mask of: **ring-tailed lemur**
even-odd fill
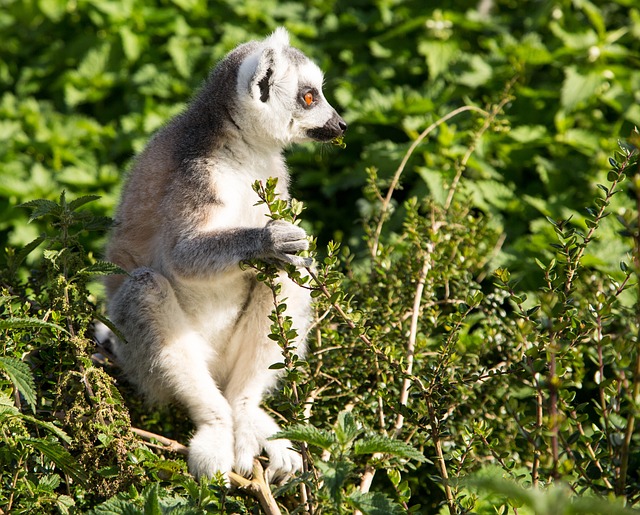
[[[251,186],[256,181],[276,177],[279,197],[288,199],[288,174],[281,151],[291,142],[329,141],[343,134],[347,126],[322,94],[323,74],[303,53],[289,45],[288,33],[281,27],[263,41],[244,43],[228,54],[213,70],[186,110],[161,129],[137,158],[125,186],[107,251],[107,258],[130,273],[107,278],[108,314],[127,340],[116,344],[115,352],[126,374],[151,401],[173,401],[185,406],[197,427],[189,446],[189,470],[196,476],[213,476],[216,472],[250,474],[254,457],[266,451],[272,477],[284,476],[301,469],[301,459],[288,440],[269,440],[279,427],[259,406],[265,392],[274,387],[278,373],[269,366],[282,360],[280,347],[268,338],[273,302],[270,289],[257,281],[254,272],[240,268],[240,261],[258,258],[303,266],[306,261],[295,253],[308,248],[305,230],[284,221],[270,221],[265,206],[256,206],[257,197]],[[282,275],[282,296],[287,298],[287,311],[300,335],[304,335],[310,322],[309,293]],[[297,352],[304,353],[304,341],[297,341]]]

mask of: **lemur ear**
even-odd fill
[[[271,96],[274,81],[278,79],[278,67],[283,65],[283,51],[289,44],[289,36],[287,30],[281,27],[276,30],[259,45],[258,49],[243,61],[239,69],[237,86],[240,93],[245,94],[247,86],[250,94],[253,98],[259,98],[264,103],[268,101]]]
[[[251,90],[254,91],[256,86],[258,87],[260,94],[260,100],[265,103],[269,97],[271,85],[271,78],[273,74],[273,69],[275,65],[275,53],[273,48],[266,48],[260,57],[254,74],[251,81]]]

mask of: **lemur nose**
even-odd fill
[[[338,123],[340,129],[343,133],[346,132],[347,128],[348,127],[346,122],[345,121],[341,119]]]

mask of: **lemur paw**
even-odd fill
[[[245,431],[240,432],[236,431],[235,438],[235,459],[233,468],[235,472],[245,477],[250,477],[252,473],[254,456],[255,457],[259,456],[262,446],[255,434]]]
[[[293,447],[292,443],[288,440],[284,439],[279,439],[275,440],[269,440],[264,444],[264,449],[269,459],[269,465],[266,471],[267,477],[270,482],[277,483],[281,483],[285,481],[295,474],[302,471],[303,467],[302,457]]]
[[[289,222],[281,220],[271,220],[265,228],[267,235],[267,258],[272,258],[282,262],[292,264],[298,267],[310,266],[312,262],[311,258],[306,258],[294,255],[300,251],[307,250],[309,246],[306,232],[301,228]]]
[[[302,457],[294,450],[290,440],[283,439],[269,440],[267,436],[248,428],[236,428],[235,439],[235,458],[234,471],[248,478],[252,472],[254,459],[264,450],[270,462],[266,470],[267,479],[276,483],[283,482],[292,475],[302,470]]]
[[[230,486],[229,473],[232,469],[234,461],[233,447],[233,437],[230,432],[227,434],[218,427],[205,427],[198,430],[190,442],[189,448],[188,463],[189,472],[197,478],[205,477],[212,478],[221,473],[227,486]]]

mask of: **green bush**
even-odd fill
[[[123,171],[154,130],[180,110],[213,63],[237,44],[285,24],[296,42],[327,70],[327,94],[349,123],[345,149],[304,146],[288,153],[296,194],[306,205],[278,203],[268,183],[256,189],[276,217],[300,217],[317,239],[312,279],[289,272],[314,290],[318,320],[309,336],[310,354],[303,362],[289,351],[289,323],[274,310],[272,337],[281,343],[287,380],[267,403],[287,419],[284,432],[301,444],[306,472],[273,492],[282,511],[294,513],[611,513],[626,512],[640,503],[640,433],[637,426],[640,398],[638,274],[640,270],[638,134],[632,129],[640,120],[640,10],[631,1],[509,2],[451,3],[425,6],[423,1],[306,2],[177,0],[173,1],[5,1],[0,12],[0,244],[7,249],[0,259],[0,510],[13,513],[85,512],[108,513],[256,513],[260,509],[248,486],[228,493],[217,481],[197,483],[187,475],[183,459],[157,440],[143,441],[132,426],[185,443],[192,427],[181,413],[147,410],[134,398],[113,363],[96,361],[91,322],[104,318],[96,276],[117,271],[100,260],[109,216],[116,204]],[[274,270],[260,263],[250,263],[269,285]],[[274,285],[274,309],[283,302]]]

